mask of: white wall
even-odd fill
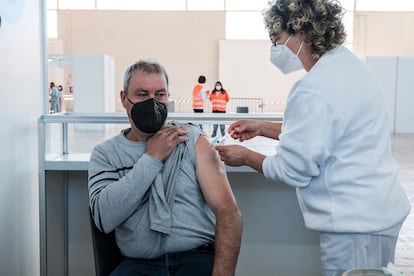
[[[40,4],[42,0],[33,0],[27,1],[17,0],[15,1],[3,1],[3,5],[13,5],[25,2],[20,19],[16,23],[12,24],[6,20],[3,13],[0,31],[0,91],[1,95],[0,108],[1,115],[0,158],[0,275],[39,275],[39,227],[38,194],[37,123],[43,107],[42,90],[43,85],[40,33]]]

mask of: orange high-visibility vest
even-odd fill
[[[212,104],[212,111],[215,111],[226,112],[226,107],[227,103],[229,100],[229,96],[226,90],[223,92],[212,92],[210,95],[210,100]]]
[[[204,101],[202,97],[201,96],[201,92],[203,88],[203,86],[199,84],[198,84],[194,87],[192,96],[193,102],[192,106],[194,110],[195,109],[203,109],[204,105],[203,104]]]

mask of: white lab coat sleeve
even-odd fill
[[[331,154],[332,146],[335,142],[343,133],[343,124],[337,112],[323,99],[311,92],[298,91],[294,91],[289,98],[286,106],[280,141],[276,149],[278,154],[266,157],[262,165],[263,173],[265,177],[278,183],[284,183],[294,187],[304,187],[310,184],[311,178],[320,175],[320,167]]]

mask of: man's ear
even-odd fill
[[[120,92],[120,96],[121,102],[124,107],[125,108],[126,108],[124,102],[125,104],[126,97],[125,93],[122,89]]]

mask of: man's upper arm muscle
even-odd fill
[[[218,153],[213,149],[205,136],[199,136],[196,143],[196,173],[201,189],[206,200],[212,210],[216,213],[219,207],[223,207],[229,204],[232,205],[236,205],[234,197],[227,176],[224,163],[220,159]]]

